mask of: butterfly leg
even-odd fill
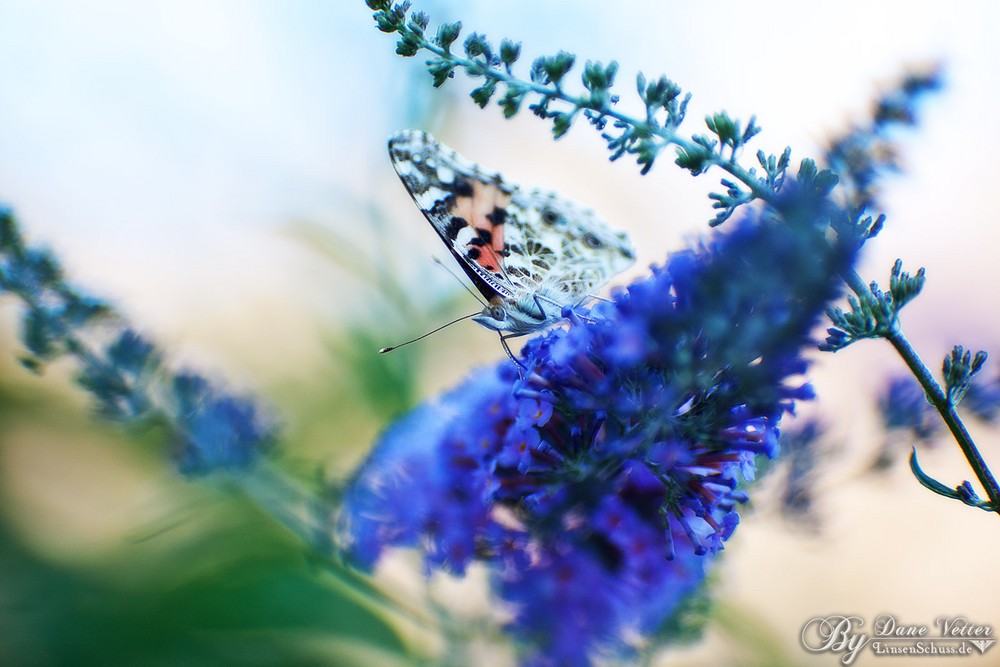
[[[541,321],[544,322],[547,318],[545,311],[539,298],[545,298],[538,295],[537,293],[532,296],[534,302],[538,309],[541,316]],[[550,299],[544,299],[548,301],[554,305],[558,306],[558,303]]]
[[[528,368],[513,354],[508,345],[507,340],[509,338],[515,337],[522,334],[503,336],[505,335],[500,334],[500,340],[503,348],[509,359],[515,363],[520,378],[523,379],[524,377],[523,371]]]
[[[556,301],[536,294],[533,299],[541,314],[544,321],[548,319],[539,299],[543,299],[552,305],[561,309],[561,316],[575,324],[580,318],[572,309],[573,307],[567,305],[565,306],[560,304]],[[583,302],[582,300],[575,305],[580,306]],[[588,321],[593,321],[588,318],[584,318]],[[602,297],[593,297],[597,299]]]

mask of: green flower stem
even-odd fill
[[[929,400],[938,411],[951,432],[987,494],[994,508],[1000,508],[1000,487],[975,444],[962,421],[955,411],[955,407],[947,398],[939,385],[934,379],[909,342],[898,328],[894,328],[885,338],[894,347],[923,388]]]
[[[648,120],[641,120],[619,111],[601,102],[595,102],[585,96],[576,97],[565,93],[560,85],[547,86],[521,79],[511,74],[487,66],[482,62],[462,57],[426,39],[422,34],[407,26],[399,30],[421,48],[462,67],[466,72],[490,78],[506,85],[512,85],[548,98],[565,102],[577,109],[587,109],[634,127],[642,128],[644,132],[661,139],[663,146],[673,145],[688,152],[695,152],[702,148],[699,144],[680,136],[674,128],[661,126]],[[718,166],[748,187],[754,197],[770,201],[773,197],[773,192],[737,163],[733,154],[728,160],[717,154],[713,154],[705,160],[712,165]]]
[[[892,322],[888,328],[888,332],[883,336],[895,349],[923,389],[928,400],[939,413],[956,441],[986,492],[995,511],[1000,508],[1000,487],[951,402],[898,326],[898,322]],[[869,288],[852,268],[849,273],[843,276],[848,285],[860,299],[872,299]]]

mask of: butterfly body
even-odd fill
[[[487,303],[483,311],[472,319],[487,328],[499,332],[502,338],[527,334],[545,329],[561,320],[563,307],[579,304],[613,276],[634,263],[635,252],[626,234],[613,229],[595,215],[552,192],[524,189],[507,181],[499,174],[468,161],[423,132],[408,130],[391,136],[388,143],[392,163],[407,190]]]

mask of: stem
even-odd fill
[[[923,389],[928,400],[939,413],[962,451],[988,496],[994,508],[1000,508],[1000,487],[990,470],[957,412],[938,383],[899,328],[898,323],[894,321],[888,325],[888,330],[883,336],[895,349]],[[872,299],[871,292],[854,270],[850,269],[842,275],[846,282],[860,299]]]
[[[525,80],[489,66],[482,62],[458,56],[426,39],[423,35],[405,26],[401,30],[419,42],[420,47],[442,58],[458,64],[471,76],[480,75],[494,79],[508,86],[514,84],[519,88],[525,88],[546,98],[555,99],[571,104],[577,109],[588,109],[635,127],[641,127],[663,140],[663,146],[674,145],[687,151],[699,149],[699,145],[678,135],[674,128],[661,126],[650,119],[643,121],[601,104],[595,104],[587,97],[576,97],[567,94],[557,85],[550,87]],[[735,148],[733,159],[727,160],[713,154],[710,160],[713,165],[720,167],[749,188],[756,199],[771,200],[773,193],[762,186],[758,179],[752,176],[735,162]]]
[[[894,328],[884,337],[894,347],[921,385],[928,399],[937,410],[948,427],[976,475],[980,483],[984,488],[994,508],[1000,508],[1000,488],[986,463],[962,421],[955,411],[955,406],[949,401],[939,385],[934,379],[909,342],[898,328]]]

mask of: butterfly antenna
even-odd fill
[[[378,352],[381,354],[387,353],[404,346],[418,341],[440,331],[445,328],[466,319],[472,318],[480,313],[471,313],[451,321],[415,338],[393,346],[381,348]]]
[[[477,294],[455,273],[445,264],[438,258],[434,256],[432,256],[433,261],[452,276],[458,283],[478,301],[485,307],[488,305],[481,297],[481,296]]]

